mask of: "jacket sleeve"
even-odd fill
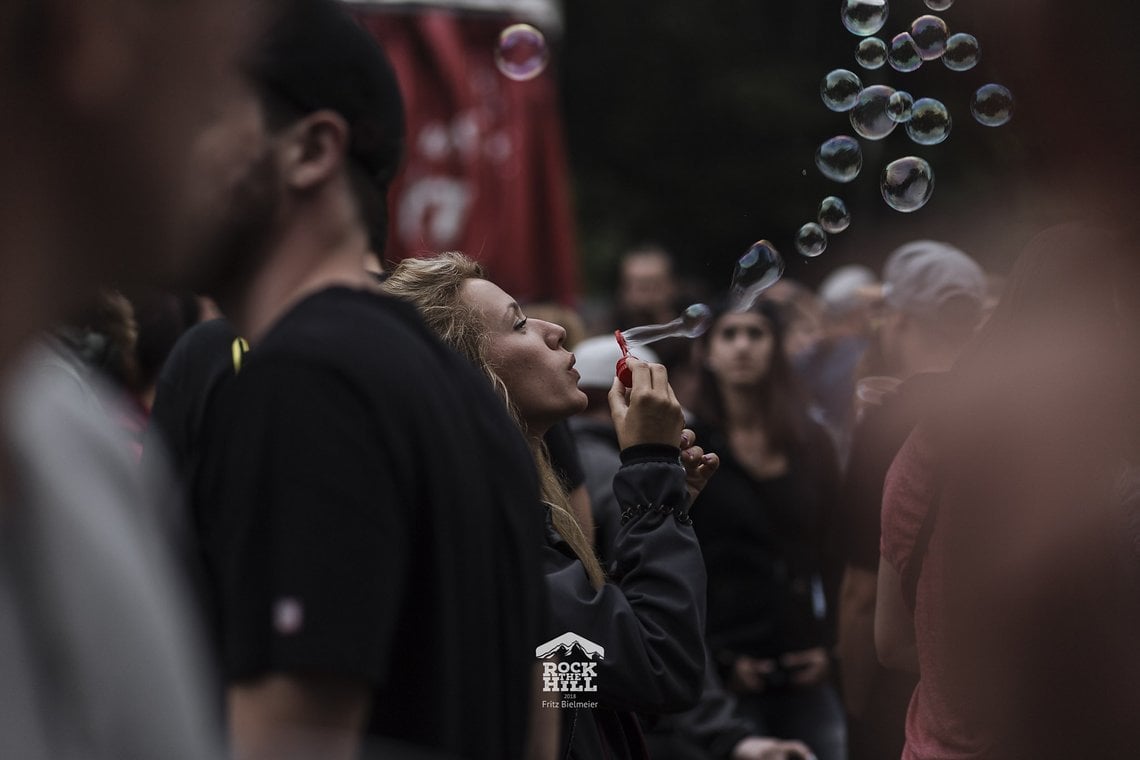
[[[614,479],[614,492],[623,511],[629,514],[616,539],[616,559],[610,579],[599,591],[591,586],[582,566],[554,542],[546,547],[546,576],[550,593],[552,636],[572,632],[604,648],[604,655],[597,662],[596,692],[577,696],[598,701],[601,707],[650,713],[673,712],[691,707],[700,696],[705,665],[703,641],[706,577],[699,545],[687,517],[687,495],[684,471],[679,463],[677,449],[670,447],[634,447],[622,453],[623,465]]]

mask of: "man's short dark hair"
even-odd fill
[[[383,253],[388,227],[387,192],[397,172],[402,154],[405,130],[403,104],[395,74],[378,42],[334,0],[282,0],[276,12],[276,17],[250,65],[250,72],[261,97],[270,129],[280,129],[317,110],[334,110],[349,126],[348,175],[354,196],[368,230],[373,252]]]

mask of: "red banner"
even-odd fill
[[[383,45],[397,73],[406,104],[408,126],[405,165],[391,196],[391,228],[386,259],[391,261],[448,250],[460,250],[485,264],[490,278],[521,302],[552,301],[573,305],[578,297],[578,273],[564,143],[555,79],[551,69],[524,83],[508,79],[497,70],[493,55],[500,32],[514,20],[498,14],[469,14],[437,10],[383,10],[365,6],[353,11]]]

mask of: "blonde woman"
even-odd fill
[[[549,639],[569,633],[596,646],[584,670],[595,675],[586,687],[597,691],[549,693],[543,705],[562,711],[562,757],[643,758],[647,756],[634,713],[671,712],[687,708],[697,700],[702,686],[705,577],[703,561],[688,515],[689,504],[718,467],[718,458],[694,445],[695,435],[684,428],[681,410],[662,366],[631,360],[632,389],[616,383],[609,396],[624,463],[614,481],[614,491],[623,509],[623,527],[617,538],[616,560],[606,573],[568,508],[567,500],[540,439],[549,426],[584,409],[587,397],[578,387],[573,355],[564,348],[565,331],[556,324],[527,318],[514,299],[485,278],[481,267],[461,254],[449,253],[426,259],[405,259],[384,284],[385,291],[414,303],[432,329],[485,372],[531,444],[540,478],[549,527],[543,562],[549,595]]]

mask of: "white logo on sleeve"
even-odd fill
[[[537,647],[535,651],[535,657],[543,661],[543,692],[597,692],[597,662],[605,659],[605,651],[603,647],[570,631]]]
[[[298,633],[303,625],[304,611],[301,602],[293,597],[281,597],[275,602],[273,610],[273,628],[279,635],[292,635]]]

